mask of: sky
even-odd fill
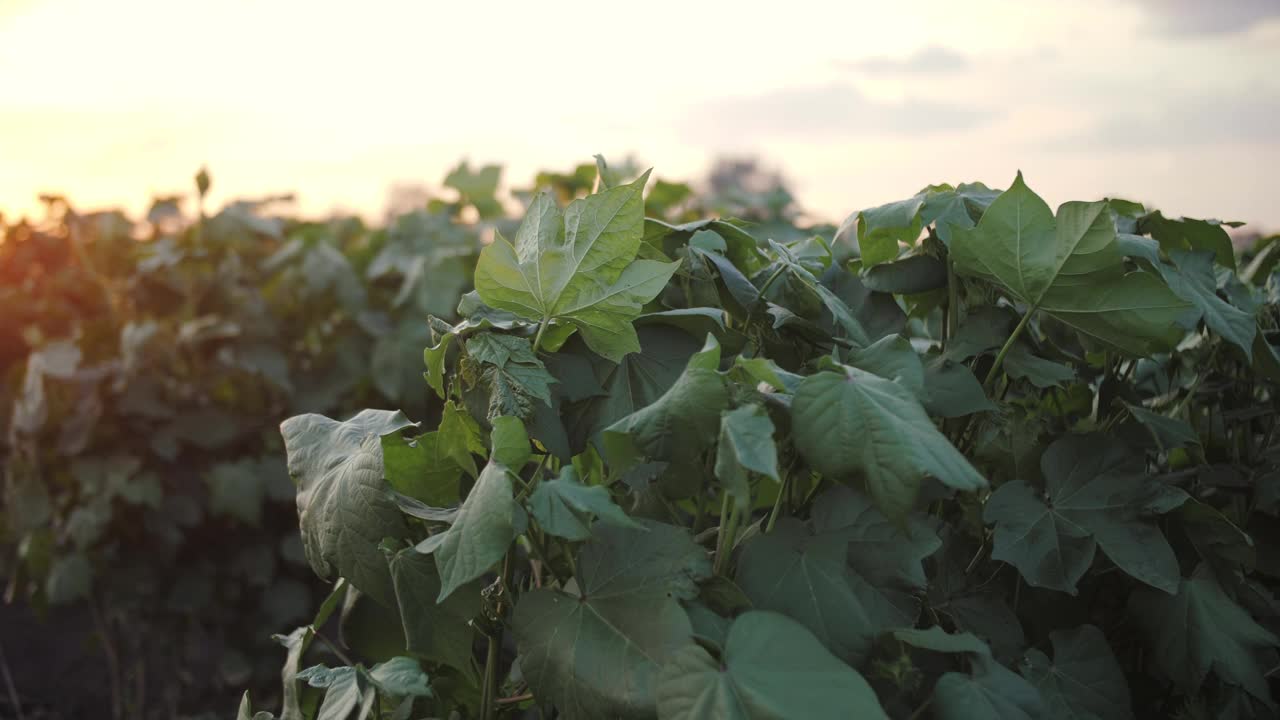
[[[926,0],[911,3],[810,1],[769,2],[437,2],[248,0],[0,0],[0,213],[35,213],[40,192],[64,192],[81,208],[119,206],[138,213],[155,194],[190,191],[194,171],[207,164],[215,183],[210,202],[293,191],[304,214],[351,211],[378,216],[394,183],[436,185],[460,159],[505,165],[508,184],[525,187],[539,168],[566,169],[598,153],[617,158],[632,155],[664,179],[696,181],[719,155],[752,155],[785,175],[803,207],[818,219],[838,221],[850,212],[909,196],[927,184],[978,180],[1004,188],[1020,168],[1031,186],[1052,204],[1110,196],[1134,199],[1176,215],[1246,221],[1259,230],[1280,229],[1280,0]]]

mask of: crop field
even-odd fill
[[[457,165],[436,192],[381,220],[297,218],[284,198],[208,203],[213,177],[201,170],[187,195],[158,199],[145,217],[79,212],[68,198],[47,196],[42,218],[0,221],[0,718],[319,720],[694,718],[1021,720],[1280,717],[1280,235],[1242,240],[1235,223],[1171,216],[1128,199],[1090,197],[1051,208],[1020,173],[998,189],[978,183],[930,184],[909,198],[852,212],[840,226],[811,221],[782,181],[742,162],[691,185],[601,157],[506,192],[500,167]]]

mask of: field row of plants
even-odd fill
[[[270,635],[307,620],[328,589],[308,570],[278,423],[305,411],[341,415],[349,407],[395,407],[425,418],[440,411],[423,379],[422,348],[431,342],[429,315],[453,320],[460,295],[470,289],[478,251],[496,230],[510,235],[517,225],[505,209],[520,204],[500,193],[500,169],[462,164],[445,178],[440,190],[375,227],[351,218],[320,222],[295,219],[284,197],[234,202],[214,213],[204,207],[210,179],[201,173],[189,196],[160,198],[140,221],[118,212],[79,213],[62,197],[46,197],[46,217],[0,223],[0,473],[4,473],[0,534],[0,654],[14,678],[13,691],[0,682],[0,717],[16,716],[15,704],[31,717],[225,717],[246,685],[265,700],[279,691],[279,648]],[[696,196],[687,185],[661,182],[651,187],[651,210],[674,223],[712,212],[749,217],[785,236],[797,236],[795,203],[775,179],[748,166],[728,164]],[[568,200],[589,191],[596,179],[594,163],[562,173],[542,172],[534,183]]]
[[[908,199],[855,212],[839,228],[804,226],[781,187],[730,182],[703,194],[603,162],[538,178],[519,222],[505,217],[496,168],[451,173],[448,195],[375,231],[360,224],[282,222],[265,207],[241,203],[185,224],[157,205],[144,243],[121,217],[63,214],[50,229],[8,228],[0,284],[30,314],[0,321],[22,352],[5,359],[9,412],[5,486],[8,595],[32,606],[87,603],[110,666],[117,716],[175,716],[240,685],[243,720],[474,718],[1246,718],[1275,716],[1280,668],[1280,443],[1274,442],[1280,382],[1280,243],[1269,237],[1238,254],[1221,222],[1171,217],[1119,198],[1049,207],[1018,175],[1004,191],[976,184],[930,186]],[[138,680],[145,667],[202,668],[220,678],[149,685]]]

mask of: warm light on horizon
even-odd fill
[[[1194,6],[1145,1],[1023,4],[985,0],[976,8],[935,1],[900,7],[876,3],[801,2],[779,17],[770,8],[662,2],[631,13],[583,2],[558,6],[554,12],[517,3],[486,8],[380,1],[341,11],[299,2],[197,4],[193,2],[46,0],[15,3],[0,11],[0,211],[8,217],[39,213],[39,192],[61,193],[82,209],[118,206],[140,214],[155,195],[191,192],[194,171],[206,164],[214,177],[213,207],[233,197],[295,192],[304,215],[346,210],[375,217],[395,184],[437,186],[458,160],[505,165],[504,185],[527,186],[538,169],[567,169],[599,152],[616,158],[632,155],[668,180],[698,180],[719,155],[753,155],[788,178],[802,206],[826,220],[906,195],[929,183],[977,180],[1003,187],[1019,167],[1050,202],[1111,196],[1129,197],[1175,214],[1243,220],[1259,231],[1280,228],[1274,168],[1280,161],[1280,15],[1254,3],[1216,12],[1213,25],[1186,22]]]

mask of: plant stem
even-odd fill
[[[762,286],[759,292],[760,297],[763,298],[772,285],[787,267],[785,264],[781,264],[770,276]]]
[[[0,646],[0,671],[2,671],[10,701],[17,720],[25,720],[25,717],[21,701],[11,674],[9,666],[2,646]]]
[[[786,493],[788,481],[790,477],[789,474],[783,476],[781,485],[778,490],[778,494],[765,529],[766,533],[772,532],[776,521],[780,512],[782,500]]]
[[[998,374],[1004,360],[1007,354],[1025,329],[1037,308],[1033,305],[1026,312],[1019,323],[999,351],[983,383],[984,391],[989,391]]]
[[[486,659],[481,701],[480,716],[483,720],[493,720],[496,716],[496,679],[500,639],[489,637]]]
[[[726,493],[725,502],[722,508],[722,518],[725,518],[725,510],[728,510],[727,521],[722,520],[720,528],[716,555],[714,563],[714,573],[723,574],[727,569],[728,561],[732,551],[738,522],[740,514],[737,504],[729,502],[728,494]]]
[[[723,540],[730,513],[730,499],[729,495],[726,491],[722,498],[722,505],[719,517],[719,522],[717,528],[716,555],[714,562],[714,569],[718,574],[721,564],[721,560]]]
[[[534,695],[530,692],[515,696],[498,699],[495,703],[500,706],[505,705],[516,704],[534,699]]]
[[[496,703],[498,687],[500,682],[497,676],[499,656],[503,631],[502,620],[513,569],[512,556],[512,548],[510,545],[504,557],[500,581],[501,585],[495,612],[499,624],[496,636],[489,636],[481,702],[481,720],[493,720],[496,716],[497,705]]]
[[[350,667],[355,667],[356,663],[334,642],[322,633],[322,632],[312,624],[311,629],[314,636],[324,642],[335,655],[346,665]]]
[[[944,350],[949,341],[954,337],[958,327],[958,294],[957,277],[955,273],[953,262],[948,255],[947,262],[947,276],[948,298],[946,323],[944,324],[943,343]]]
[[[544,318],[541,322],[539,326],[532,345],[532,352],[536,354],[538,350],[545,331],[550,322],[550,318]]]

